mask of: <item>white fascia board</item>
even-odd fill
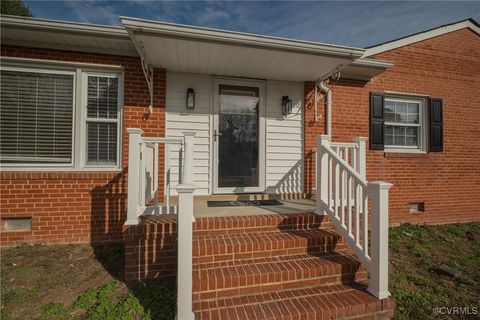
[[[128,29],[132,30],[133,34],[137,33],[156,35],[154,34],[177,38],[186,38],[206,41],[217,42],[234,45],[249,46],[259,47],[268,49],[279,50],[308,54],[347,57],[354,59],[361,57],[364,53],[365,49],[312,42],[260,35],[208,28],[198,27],[176,24],[126,17],[120,17],[123,25]]]
[[[350,65],[362,67],[366,67],[382,69],[387,69],[393,66],[395,64],[394,63],[390,61],[377,59],[367,58],[360,58],[356,60]]]
[[[0,24],[2,28],[8,27],[12,28],[28,30],[29,29],[46,31],[70,33],[80,33],[85,35],[106,36],[113,37],[128,38],[128,33],[123,27],[117,27],[73,22],[54,20],[42,19],[26,17],[21,17],[6,15],[1,15]]]
[[[439,36],[462,29],[467,28],[480,35],[480,28],[469,20],[465,20],[454,24],[444,26],[434,29],[410,36],[375,46],[366,49],[366,51],[362,57],[368,57],[384,52],[388,51],[422,41],[435,37]]]

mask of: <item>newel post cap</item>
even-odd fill
[[[196,186],[194,184],[188,183],[183,183],[185,184],[181,184],[177,185],[176,189],[178,193],[192,193],[196,190]]]
[[[367,186],[377,188],[382,190],[386,189],[390,189],[393,185],[393,184],[386,182],[381,181],[377,181],[375,182],[369,182]]]
[[[142,129],[138,128],[127,128],[126,131],[130,134],[138,134],[143,135],[144,131]]]

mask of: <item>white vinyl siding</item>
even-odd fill
[[[280,194],[302,193],[304,189],[303,158],[303,84],[290,82],[267,81],[266,118],[266,192]],[[281,105],[282,96],[288,96],[292,101],[292,114],[283,117]]]
[[[74,88],[75,82],[74,73],[55,73],[12,70],[1,70],[0,131],[0,158],[2,163],[17,164],[26,164],[30,163],[39,164],[51,163],[64,164],[71,164],[73,156],[72,137],[73,128]]]
[[[266,176],[265,193],[300,193],[304,191],[303,161],[303,83],[267,81],[266,96]],[[209,195],[213,189],[213,155],[212,151],[213,117],[213,78],[207,75],[197,75],[167,72],[166,109],[166,137],[182,138],[185,131],[195,131],[194,182],[197,186],[196,195]],[[172,186],[176,186],[178,182],[178,147],[172,147],[170,155]],[[283,95],[288,95],[293,101],[293,113],[285,117],[281,113],[281,100]],[[195,88],[195,110],[186,110],[186,92],[188,88]]]
[[[193,179],[197,188],[195,192],[196,195],[208,195],[210,184],[210,161],[211,157],[210,146],[210,116],[211,110],[210,106],[211,88],[211,78],[208,76],[190,75],[173,73],[167,73],[166,90],[166,137],[183,138],[183,133],[189,131],[196,132],[195,136]],[[170,151],[171,177],[171,186],[175,186],[179,183],[178,179],[179,147],[172,144]],[[192,110],[186,110],[186,93],[188,88],[194,88],[195,92],[195,108]]]

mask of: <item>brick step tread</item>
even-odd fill
[[[297,230],[327,228],[333,227],[332,223],[327,216],[323,216],[312,213],[290,213],[286,214],[250,215],[242,216],[220,217],[197,217],[193,225],[193,236],[219,234],[235,234],[256,231],[260,232]],[[124,239],[146,239],[169,238],[176,237],[177,223],[176,217],[170,215],[166,216],[158,215],[152,215],[148,216],[141,216],[139,224],[133,227],[128,228],[128,232],[124,234]]]
[[[257,292],[254,287],[262,287],[261,291],[265,292],[289,288],[344,282],[351,282],[355,280],[363,280],[367,278],[367,273],[360,263],[354,256],[340,253],[331,253],[329,254],[319,254],[315,256],[306,254],[241,260],[237,261],[227,261],[197,265],[193,265],[193,288],[195,300],[211,297],[221,297],[250,292]]]
[[[321,229],[262,232],[252,232],[235,234],[199,235],[193,237],[193,257],[209,257],[213,258],[214,255],[234,255],[241,256],[242,253],[260,253],[268,256],[272,254],[272,251],[280,251],[277,253],[290,254],[305,253],[313,251],[332,251],[341,247],[345,248],[346,244],[343,238],[337,232],[332,229],[325,228]]]
[[[370,315],[374,318],[376,313],[381,314],[393,311],[395,302],[392,297],[380,300],[369,294],[366,290],[366,286],[356,283],[348,285],[343,284],[284,290],[267,293],[257,293],[230,297],[226,298],[205,300],[194,302],[193,307],[196,319],[208,320],[265,319],[328,319],[357,318]]]
[[[260,231],[292,230],[315,229],[322,227],[332,227],[333,225],[327,216],[322,216],[312,213],[289,213],[287,214],[278,214],[238,216],[224,217],[205,217],[196,219],[194,229],[194,234],[212,234],[216,233],[223,234],[234,234],[248,232],[253,230]]]

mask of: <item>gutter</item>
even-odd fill
[[[90,24],[55,20],[44,19],[25,17],[20,17],[8,15],[1,15],[0,25],[4,28],[7,27],[21,30],[32,31],[48,31],[59,32],[69,34],[80,34],[86,36],[92,36],[115,37],[127,40],[129,39],[128,33],[124,28],[101,25]]]

